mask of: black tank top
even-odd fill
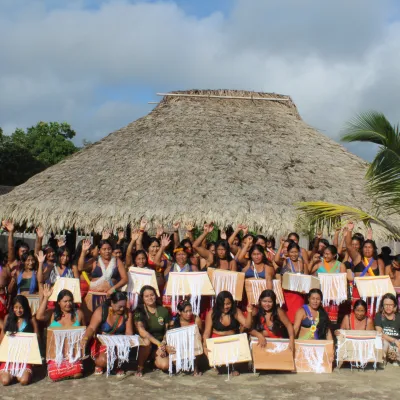
[[[233,331],[238,332],[240,327],[240,323],[232,316],[230,318],[230,324],[227,326],[223,325],[221,321],[220,320],[213,322],[213,329],[219,332]]]

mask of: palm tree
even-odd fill
[[[365,176],[367,183],[367,189],[373,202],[373,212],[369,213],[362,210],[346,206],[324,202],[304,202],[296,204],[297,208],[304,217],[308,218],[311,223],[320,227],[325,225],[329,228],[336,226],[342,218],[358,220],[368,225],[373,222],[384,227],[395,237],[400,237],[400,229],[392,225],[379,216],[383,214],[400,214],[400,136],[399,125],[392,126],[383,113],[371,111],[358,115],[345,126],[346,133],[341,139],[347,142],[365,142],[379,145],[379,150],[369,167]]]

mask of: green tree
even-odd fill
[[[63,159],[79,150],[71,141],[75,134],[70,125],[66,123],[50,122],[40,122],[35,126],[28,128],[26,132],[21,129],[16,129],[12,136],[7,136],[0,132],[0,184],[7,185],[19,185],[37,173],[42,171],[48,167],[57,163]]]
[[[385,227],[394,237],[400,237],[400,229],[380,217],[381,215],[400,214],[400,136],[399,125],[391,125],[383,113],[371,111],[359,115],[345,126],[346,134],[342,137],[342,141],[351,142],[360,141],[379,145],[379,150],[367,171],[365,177],[368,191],[373,202],[373,208],[372,213],[365,212],[364,210],[326,202],[306,202],[298,203],[297,207],[305,217],[309,218],[310,222],[319,226],[327,225],[329,227],[336,225],[342,218],[358,220],[368,225],[373,222]]]

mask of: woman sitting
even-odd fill
[[[128,309],[127,295],[123,292],[113,292],[108,300],[97,308],[93,314],[89,325],[86,330],[83,340],[84,344],[94,337],[96,333],[103,335],[133,335],[133,324],[132,315]],[[94,338],[91,348],[91,355],[95,363],[95,375],[101,375],[107,367],[107,347],[101,344],[97,338]],[[126,373],[121,369],[117,367],[115,372],[117,377],[123,377]]]
[[[384,359],[387,363],[388,359],[393,362],[393,364],[397,366],[400,359],[400,316],[398,312],[398,308],[396,298],[393,294],[387,293],[382,298],[380,308],[380,312],[376,314],[374,322],[376,330],[382,334]]]
[[[368,309],[367,304],[363,299],[358,299],[353,306],[353,310],[350,315],[345,315],[340,325],[340,329],[345,330],[374,330],[374,324],[372,318],[367,317],[367,311]],[[340,333],[338,330],[335,333],[336,335]]]
[[[84,316],[81,310],[77,309],[73,301],[73,295],[70,291],[65,289],[60,291],[57,297],[54,309],[47,309],[48,302],[53,290],[49,284],[45,284],[43,290],[43,298],[36,315],[37,320],[49,323],[48,328],[60,328],[69,329],[73,327],[85,326]],[[68,378],[81,378],[83,375],[83,368],[81,360],[72,363],[65,359],[58,367],[55,361],[49,360],[48,363],[48,373],[50,380],[57,381]]]
[[[276,296],[273,290],[264,290],[260,295],[257,312],[254,313],[255,317],[255,320],[253,324],[253,328],[250,334],[258,338],[258,345],[262,347],[266,347],[267,338],[285,338],[289,337],[290,342],[289,347],[293,352],[295,348],[294,343],[294,332],[293,327],[288,318],[284,310],[280,308],[276,301]]]
[[[208,355],[207,343],[207,339],[238,334],[240,331],[241,326],[246,329],[251,329],[252,323],[252,316],[253,306],[249,304],[247,307],[247,317],[243,315],[242,311],[237,308],[231,293],[227,291],[221,291],[215,299],[215,303],[212,310],[207,313],[205,321],[205,330],[203,336],[203,343],[204,353]],[[239,371],[233,371],[232,375],[236,376],[239,375]]]
[[[24,295],[17,295],[12,301],[9,311],[9,314],[5,317],[4,322],[0,322],[1,328],[0,343],[1,343],[6,332],[15,333],[19,332],[32,333],[36,333],[38,336],[38,329],[36,321],[32,316],[30,307],[28,301]],[[23,385],[28,385],[32,379],[32,370],[31,365],[27,364],[25,369],[21,375],[19,370],[18,376],[14,376],[9,372],[13,365],[9,365],[7,370],[6,368],[6,362],[2,362],[0,365],[0,377],[1,383],[5,386],[9,385],[12,381],[14,377]]]
[[[311,289],[307,297],[307,304],[302,306],[296,313],[294,327],[294,331],[297,338],[303,340],[308,340],[312,339],[321,340],[332,340],[332,335],[329,326],[329,319],[328,315],[322,306],[323,295],[320,289]]]
[[[137,376],[143,376],[145,362],[150,358],[155,360],[154,363],[157,368],[166,371],[169,367],[169,362],[166,347],[165,334],[168,328],[170,321],[170,317],[167,309],[161,305],[161,301],[157,296],[155,289],[151,286],[146,285],[141,289],[138,301],[138,306],[135,312],[134,317],[135,326],[145,345],[139,347]]]

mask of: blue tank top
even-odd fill
[[[63,327],[60,322],[53,320],[49,326],[49,328],[56,327]],[[75,327],[79,327],[80,325],[79,321],[78,320],[78,313],[76,313],[75,316],[75,321],[73,325],[71,326]]]
[[[256,276],[254,269],[252,268],[254,267],[249,267],[245,273],[245,278],[260,278],[265,279],[265,269],[263,269],[263,271],[258,273],[258,271]]]

